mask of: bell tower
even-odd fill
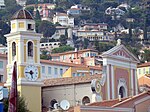
[[[13,63],[15,60],[17,63],[17,71],[18,77],[17,82],[18,92],[19,90],[21,96],[25,97],[27,104],[29,110],[33,112],[41,112],[41,87],[42,83],[41,78],[41,74],[40,55],[40,47],[39,49],[40,43],[40,38],[42,35],[43,34],[36,33],[35,30],[35,22],[31,14],[27,10],[23,9],[22,9],[15,13],[11,19],[11,31],[9,34],[5,35],[7,37],[8,55],[7,75],[7,79],[6,86],[10,86],[11,82],[12,71]]]

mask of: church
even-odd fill
[[[84,105],[87,103],[97,102],[99,101],[108,100],[133,96],[138,94],[138,85],[136,71],[137,67],[137,63],[139,63],[139,60],[123,45],[122,45],[120,40],[118,40],[117,45],[111,49],[101,54],[103,61],[102,67],[103,67],[103,74],[98,74],[86,76],[72,77],[49,79],[42,81],[41,76],[40,50],[39,45],[40,47],[40,39],[43,34],[36,33],[35,28],[35,22],[31,14],[25,9],[21,9],[12,16],[11,21],[11,31],[9,34],[5,35],[7,39],[8,54],[7,75],[7,80],[5,86],[9,87],[11,83],[12,69],[14,61],[17,61],[17,72],[18,76],[17,82],[18,86],[18,90],[21,96],[25,97],[29,109],[33,112],[41,112],[42,105],[48,108],[51,106],[53,107],[55,105],[49,105],[54,101],[59,102],[65,99],[70,103],[70,106],[74,106],[79,104]]]

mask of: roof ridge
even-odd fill
[[[114,105],[111,107],[115,107],[127,102],[136,98],[140,96],[145,94],[149,94],[149,91],[145,91],[147,92],[144,92],[134,96],[132,96],[125,100]]]

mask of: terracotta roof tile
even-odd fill
[[[24,9],[21,9],[15,13],[12,17],[11,19],[13,20],[16,19],[32,19],[33,21],[33,18],[30,12]]]
[[[145,75],[146,76],[142,76],[142,77],[138,79],[138,82],[140,86],[145,85],[149,86],[150,88],[150,77]]]
[[[74,77],[70,77],[60,78],[48,79],[44,80],[44,86],[42,87],[56,86],[63,85],[76,84],[83,83],[87,83],[91,82],[92,79],[101,78],[101,74],[97,74],[93,75],[85,76]]]
[[[150,62],[146,62],[148,63],[144,63],[139,65],[138,66],[137,68],[150,66]]]
[[[80,53],[90,51],[99,52],[97,50],[91,49],[84,49],[82,50],[75,51],[71,51],[60,53],[58,53],[56,54],[63,55],[67,54],[78,53],[76,52]]]
[[[69,16],[65,13],[56,13],[56,16]]]
[[[7,54],[1,54],[0,52],[0,57],[3,58],[7,58]]]
[[[119,99],[114,99],[112,100],[105,100],[101,102],[96,102],[88,104],[88,106],[103,106],[110,107],[114,105],[115,104],[119,103],[120,102]],[[122,98],[121,101],[123,101],[129,98]]]
[[[123,101],[113,105],[112,107],[117,107],[125,103],[132,101],[137,98],[143,96],[147,94],[150,95],[150,91],[146,91],[146,92],[141,93],[135,96],[129,98]]]

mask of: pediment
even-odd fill
[[[132,53],[123,45],[120,45],[116,46],[109,50],[105,52],[100,56],[105,57],[118,59],[117,58],[120,60],[122,59],[123,60],[128,60],[133,61],[138,63],[140,61],[132,54],[134,53]]]

